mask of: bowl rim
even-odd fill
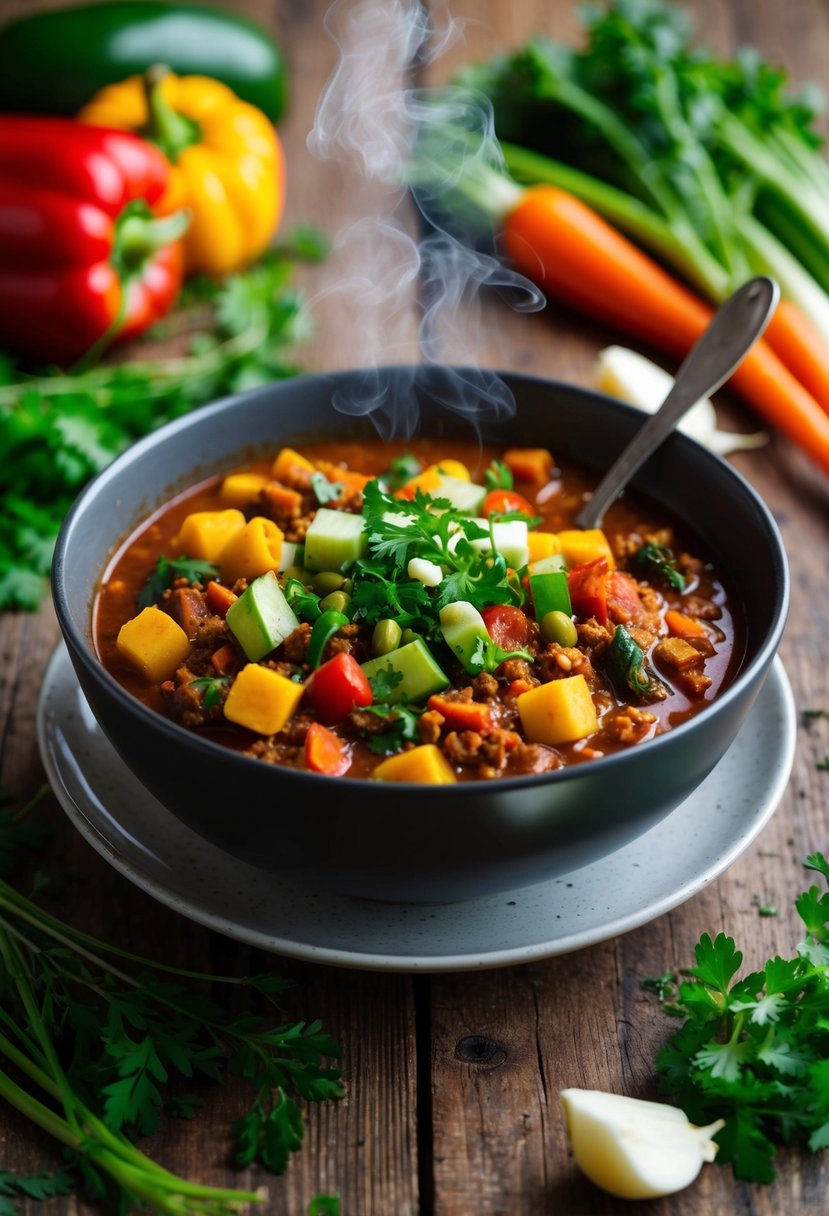
[[[301,372],[292,377],[223,396],[170,420],[132,443],[85,484],[66,513],[56,540],[50,575],[52,597],[59,626],[70,651],[76,651],[92,678],[100,682],[123,710],[170,740],[193,749],[196,755],[221,759],[232,766],[264,762],[199,735],[148,707],[125,689],[103,665],[86,635],[76,627],[62,583],[67,549],[71,544],[76,525],[91,499],[129,466],[169,438],[195,426],[209,426],[211,419],[234,408],[237,404],[278,393],[283,386],[298,387],[301,382],[336,383],[374,371],[379,375],[416,375],[421,368],[433,374],[435,368],[426,364],[389,364],[376,369],[357,367],[331,371]],[[657,748],[675,747],[714,714],[719,718],[761,669],[768,670],[780,644],[790,608],[791,584],[788,561],[782,535],[769,508],[745,476],[721,456],[676,428],[666,440],[691,449],[721,475],[727,476],[750,501],[774,543],[780,571],[779,604],[772,627],[749,663],[740,669],[729,685],[699,714],[643,742],[649,754]],[[567,783],[584,775],[585,764],[593,774],[597,765],[609,772],[631,762],[628,758],[642,753],[639,746],[574,765],[566,765],[543,773],[496,778],[497,788],[504,791]],[[612,408],[644,421],[643,411],[604,392],[559,379],[495,367],[486,371],[511,385],[528,384],[602,401]],[[329,775],[278,765],[266,766],[277,774],[316,785],[331,782]],[[467,795],[477,782],[469,780],[439,786],[450,798]],[[376,789],[378,784],[373,778],[344,777],[350,788]],[[403,797],[416,791],[422,796],[424,784],[415,782],[394,782]],[[453,363],[446,371],[472,374],[482,369]]]

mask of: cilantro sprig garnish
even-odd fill
[[[657,1064],[662,1092],[673,1096],[692,1122],[702,1125],[717,1118],[725,1118],[725,1126],[717,1135],[718,1161],[731,1163],[736,1178],[769,1183],[776,1177],[773,1162],[779,1144],[791,1144],[816,1150],[829,1146],[829,895],[813,885],[794,902],[806,932],[789,960],[777,956],[765,962],[762,969],[736,979],[744,958],[731,936],[702,934],[695,949],[696,965],[688,972],[691,978],[671,987],[663,1002],[665,1011],[686,1021],[658,1055]],[[829,862],[818,852],[804,863],[829,882]]]
[[[331,481],[320,470],[311,475],[310,484],[318,503],[322,505],[335,501],[341,494],[344,488],[344,482]]]
[[[229,1216],[265,1199],[264,1191],[202,1185],[169,1172],[136,1147],[135,1138],[158,1130],[165,1112],[191,1118],[203,1101],[198,1094],[166,1093],[169,1078],[223,1083],[229,1073],[244,1078],[250,1089],[249,1106],[232,1125],[238,1164],[244,1168],[256,1161],[272,1172],[283,1173],[293,1152],[301,1148],[305,1128],[300,1103],[339,1099],[344,1092],[336,1061],[340,1049],[317,1021],[285,1021],[279,1003],[294,983],[270,972],[238,979],[158,963],[85,934],[45,911],[0,879],[0,1097],[66,1148],[68,1166],[57,1173],[19,1176],[0,1170],[0,1207],[9,1212],[14,1197],[38,1199],[82,1189],[117,1211],[145,1210],[192,1216]],[[218,994],[243,987],[251,995],[244,1008]],[[7,845],[21,846],[34,840],[19,833]],[[11,816],[17,826],[35,802]]]
[[[138,606],[142,609],[159,602],[163,597],[164,593],[178,579],[183,578],[192,583],[205,583],[219,577],[219,569],[217,565],[201,559],[191,559],[185,556],[172,559],[160,556],[138,595]]]
[[[202,690],[202,707],[207,710],[218,707],[221,703],[221,692],[229,683],[229,677],[225,676],[210,677],[204,676],[192,680],[190,686]]]
[[[484,472],[484,483],[487,490],[500,489],[512,490],[514,486],[514,479],[511,469],[503,462],[493,458]]]
[[[495,603],[521,603],[520,584],[509,575],[505,559],[492,548],[480,550],[470,542],[491,538],[490,530],[454,507],[447,498],[434,498],[418,489],[412,500],[400,500],[385,492],[377,480],[368,483],[363,492],[365,528],[369,555],[355,563],[351,605],[353,613],[371,625],[384,618],[395,619],[403,627],[412,627],[431,637],[437,633],[439,608],[462,599],[480,607]],[[445,576],[437,588],[429,589],[408,577],[408,562],[414,558],[426,559],[441,568]]]
[[[686,580],[676,567],[674,555],[670,547],[658,545],[652,542],[646,542],[634,553],[634,560],[637,565],[650,568],[658,574],[665,578],[673,589],[682,592],[685,588]]]

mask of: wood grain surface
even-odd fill
[[[800,934],[792,900],[809,881],[801,863],[810,852],[829,849],[829,774],[816,766],[829,751],[829,721],[799,722],[794,772],[775,815],[745,853],[719,878],[675,910],[638,930],[566,956],[488,971],[409,976],[297,963],[240,945],[169,910],[114,871],[76,832],[52,797],[41,812],[54,831],[42,863],[61,881],[62,913],[76,925],[175,964],[239,974],[270,969],[298,980],[287,1004],[289,1017],[318,1017],[341,1043],[348,1096],[339,1104],[309,1109],[307,1141],[282,1177],[234,1169],[227,1129],[242,1100],[235,1083],[211,1092],[196,1122],[173,1121],[142,1146],[175,1171],[218,1184],[268,1185],[271,1216],[302,1216],[318,1190],[340,1194],[344,1216],[611,1216],[639,1209],[655,1216],[706,1216],[713,1212],[776,1216],[825,1216],[829,1203],[829,1157],[782,1151],[775,1183],[765,1186],[736,1183],[728,1167],[707,1166],[694,1186],[670,1198],[636,1206],[612,1199],[583,1180],[568,1151],[558,1091],[569,1085],[655,1097],[654,1061],[659,1047],[676,1027],[640,985],[643,977],[690,965],[699,934],[729,931],[753,966],[776,953],[789,957]],[[285,227],[314,224],[335,240],[331,259],[298,273],[316,328],[295,356],[308,371],[418,358],[416,280],[393,292],[394,308],[354,308],[349,286],[374,275],[352,226],[388,213],[401,234],[416,240],[417,218],[383,183],[367,181],[354,160],[319,157],[308,144],[320,100],[339,58],[332,34],[359,4],[329,6],[316,0],[253,0],[224,6],[255,19],[272,32],[286,51],[293,95],[281,129],[289,166]],[[776,435],[768,446],[729,458],[766,501],[781,528],[791,563],[793,599],[780,653],[800,710],[829,706],[829,497],[826,482],[787,441]],[[519,315],[498,298],[485,298],[459,310],[457,328],[446,333],[446,361],[476,359],[485,366],[523,371],[591,385],[596,352],[620,336],[554,305],[534,315]],[[795,84],[828,83],[829,5],[823,0],[693,0],[684,5],[710,47],[723,54],[749,42],[789,71]],[[44,668],[59,638],[53,611],[0,617],[0,785],[24,799],[44,781],[36,737],[36,710]],[[412,75],[415,87],[443,84],[461,63],[509,48],[536,31],[567,40],[578,37],[578,6],[568,0],[454,0],[449,17],[458,24],[458,40]],[[0,1167],[23,1171],[56,1165],[58,1150],[9,1110],[0,1108]],[[757,430],[757,420],[722,392],[717,399],[721,426]],[[47,5],[34,0],[0,0],[0,19]],[[95,1211],[71,1199],[42,1204],[44,1215]],[[758,903],[775,905],[777,917],[759,916]],[[391,58],[382,79],[394,78]]]

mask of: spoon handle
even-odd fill
[[[599,528],[605,511],[647,458],[674,428],[685,413],[700,399],[713,393],[727,380],[765,328],[779,300],[779,285],[768,276],[758,276],[748,281],[723,302],[678,369],[673,385],[659,409],[647,420],[610,468],[575,520],[578,528]]]

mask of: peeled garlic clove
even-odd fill
[[[569,1088],[561,1091],[566,1117],[568,1134],[576,1163],[592,1182],[614,1196],[629,1199],[643,1199],[668,1195],[685,1188],[696,1179],[704,1162],[713,1162],[718,1146],[711,1138],[725,1123],[721,1119],[704,1128],[691,1124],[681,1110],[672,1106],[600,1091]]]
[[[674,378],[665,370],[638,352],[622,346],[611,346],[600,351],[596,359],[596,388],[649,413],[656,412],[674,383]],[[704,398],[692,406],[678,424],[678,429],[722,456],[732,450],[757,447],[767,442],[768,436],[764,433],[744,434],[718,430],[716,412],[710,399]]]

